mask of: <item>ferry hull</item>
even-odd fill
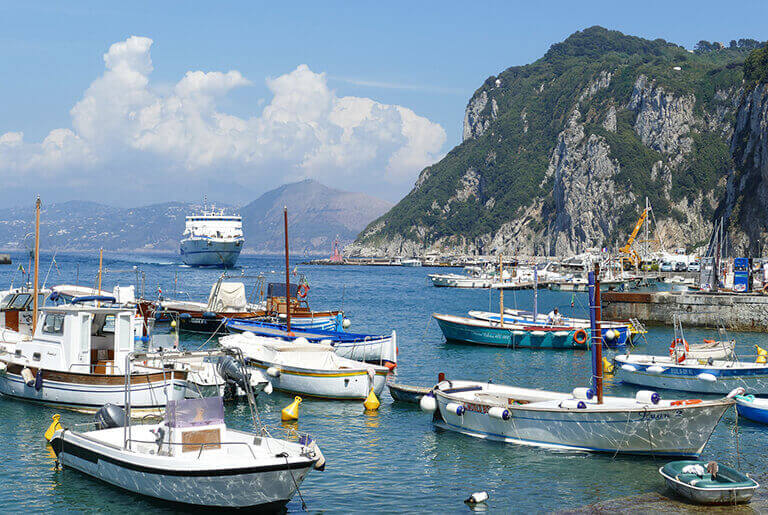
[[[183,263],[190,266],[233,267],[236,263],[242,249],[243,243],[242,239],[230,241],[223,241],[207,238],[183,239],[180,246],[180,253]]]

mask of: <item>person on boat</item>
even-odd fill
[[[556,325],[561,323],[562,321],[562,317],[559,313],[558,308],[555,308],[547,314],[547,325]]]

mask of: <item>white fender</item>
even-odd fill
[[[708,373],[701,373],[696,377],[701,380],[706,382],[713,383],[717,381],[717,377],[715,375]]]
[[[646,369],[647,372],[655,374],[660,374],[662,373],[667,369],[658,365],[652,365]]]
[[[629,364],[622,364],[621,367],[622,370],[629,372],[636,372],[637,370],[638,369],[634,366]]]
[[[491,407],[488,411],[488,416],[502,420],[509,420],[511,417],[509,410],[501,407]]]
[[[737,387],[727,394],[727,398],[731,399],[738,395],[742,395],[746,392],[745,388],[741,387]]]
[[[464,412],[466,411],[465,407],[461,404],[455,403],[448,403],[446,406],[446,411],[452,413],[453,413],[459,416],[463,416]]]
[[[273,386],[271,382],[267,382],[267,383],[263,389],[262,391],[266,394],[269,395],[273,393]]]
[[[266,372],[267,372],[267,375],[271,377],[276,378],[280,376],[280,370],[276,367],[269,367]]]
[[[580,387],[582,388],[575,388],[572,392],[573,398],[581,400],[588,400],[592,399],[595,395],[595,391],[590,388]]]
[[[437,400],[433,395],[429,394],[430,395],[425,395],[421,398],[420,402],[420,406],[421,410],[427,412],[432,413],[436,411],[437,407]]]
[[[660,396],[657,392],[648,390],[639,390],[636,395],[636,402],[644,404],[658,404],[660,400]]]

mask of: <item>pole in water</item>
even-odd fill
[[[588,274],[588,296],[589,304],[590,326],[590,333],[592,340],[590,347],[591,364],[592,372],[591,385],[595,390],[597,389],[596,380],[598,373],[597,364],[595,358],[596,355],[594,337],[596,333],[595,300],[595,273],[591,271]]]
[[[32,331],[34,335],[36,330],[39,306],[38,297],[39,262],[39,243],[40,213],[41,201],[39,195],[36,200],[35,208],[36,212],[35,239],[34,264],[34,271],[33,312],[33,326]]]
[[[602,405],[603,401],[603,373],[602,350],[601,317],[601,306],[600,283],[599,277],[600,271],[599,263],[595,263],[595,290],[594,294],[595,306],[595,327],[596,331],[595,340],[595,360],[598,373],[596,377],[597,403]]]
[[[500,324],[503,328],[504,322],[504,296],[503,273],[503,266],[502,255],[500,252],[499,259],[499,272],[501,284],[500,290]]]
[[[287,206],[284,206],[284,224],[285,246],[285,267],[286,289],[286,310],[287,332],[291,333],[290,293],[290,280],[289,257],[288,228],[288,223]]]
[[[535,324],[538,316],[538,287],[537,289],[538,283],[538,272],[537,274],[538,269],[536,264],[534,261],[534,271],[533,275],[534,279],[534,293],[533,312],[534,310],[533,316],[533,320]]]

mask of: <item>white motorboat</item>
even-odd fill
[[[42,308],[35,333],[32,337],[0,342],[0,363],[7,369],[0,376],[0,393],[14,398],[82,410],[95,410],[108,403],[122,405],[124,397],[124,361],[126,356],[133,351],[135,343],[142,331],[141,318],[134,317],[134,311],[119,307],[100,307],[77,305],[66,305]],[[130,388],[137,408],[154,408],[163,406],[170,400],[184,399],[186,389],[186,371],[148,367],[138,367],[130,377]]]
[[[686,353],[687,357],[694,359],[705,360],[710,359],[723,359],[733,357],[736,343],[735,340],[709,340],[705,339],[701,344],[690,344],[689,349]]]
[[[281,507],[292,497],[312,468],[323,469],[325,460],[315,442],[307,435],[300,435],[297,442],[272,437],[264,426],[256,434],[227,428],[221,396],[169,401],[162,423],[135,425],[131,423],[132,392],[126,391],[126,412],[115,406],[106,406],[97,413],[95,430],[81,431],[77,427],[63,428],[53,425],[49,430],[51,444],[61,464],[132,492],[162,500],[200,507],[273,509]],[[167,356],[153,352],[128,356],[126,369],[130,371],[132,359],[161,360]],[[256,424],[253,397],[248,395],[251,416]]]
[[[445,274],[427,274],[434,286],[439,287],[472,288],[489,288],[495,279],[493,274],[484,272],[482,268],[473,266],[469,266],[464,269],[466,273],[462,274],[451,273]]]
[[[694,402],[661,400],[656,392],[640,391],[635,398],[604,397],[602,405],[597,403],[591,390],[584,388],[575,389],[571,394],[472,381],[451,381],[443,380],[433,388],[432,394],[421,399],[422,410],[434,413],[435,424],[442,428],[485,439],[553,449],[617,453],[681,456],[698,456],[702,451],[719,420],[734,401],[726,397],[714,400],[698,400]]]
[[[309,342],[303,338],[298,338],[291,343],[283,340],[257,336],[249,331],[220,338],[219,342],[222,347],[241,349],[249,368],[253,374],[271,382],[274,389],[294,394],[333,399],[365,399],[372,390],[378,396],[384,388],[389,369],[383,366],[362,363],[338,356],[330,345]]]
[[[416,258],[404,258],[406,259],[401,259],[400,264],[401,266],[408,267],[420,267],[422,266],[422,262],[420,259]]]

